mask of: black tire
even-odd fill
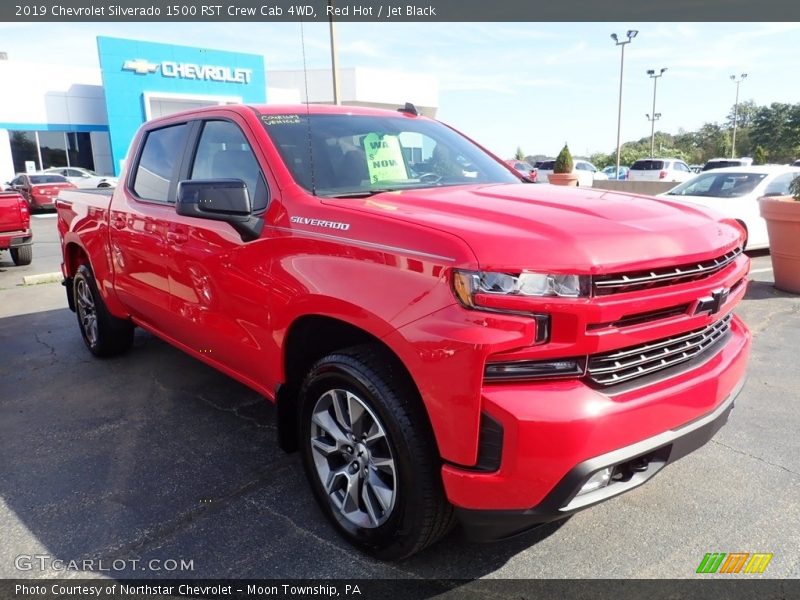
[[[73,279],[73,294],[75,310],[79,326],[84,342],[92,354],[99,357],[108,357],[124,353],[132,347],[134,332],[134,326],[129,320],[117,318],[110,314],[99,293],[95,279],[91,270],[87,265],[80,265]]]
[[[31,264],[33,256],[32,245],[22,246],[10,249],[10,254],[13,261],[16,266],[22,266]]]
[[[384,560],[400,559],[415,554],[444,536],[455,523],[453,509],[446,499],[441,480],[441,462],[430,425],[417,392],[393,356],[377,345],[365,345],[347,349],[324,357],[311,368],[300,390],[300,446],[305,469],[314,494],[322,510],[342,535],[365,552]],[[340,444],[318,424],[327,416],[335,420],[334,408],[325,409],[325,404],[337,397],[342,398],[359,410],[360,419],[353,419],[349,431],[338,430],[345,437],[355,434],[352,452],[315,450],[312,446],[312,434],[316,443],[336,447]],[[352,478],[357,479],[357,508],[348,513],[344,504],[353,499],[346,494],[351,487]],[[322,480],[326,467],[334,476],[325,478],[332,485],[326,490]],[[341,461],[341,468],[329,468],[336,461]],[[355,457],[361,448],[367,457]],[[387,469],[387,460],[392,463],[391,476]],[[359,444],[359,434],[368,441]],[[315,460],[323,464],[321,473]],[[364,435],[365,424],[369,424],[369,431]]]

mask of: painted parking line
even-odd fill
[[[54,213],[49,213],[45,214],[36,214],[32,215],[31,214],[32,218],[39,219],[49,219],[56,218],[58,214]]]
[[[768,267],[770,268],[765,268],[761,269],[751,270],[750,273],[751,274],[761,273],[770,272],[773,270],[772,267]]]

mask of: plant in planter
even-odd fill
[[[765,197],[759,199],[760,211],[762,217],[766,220],[770,245],[771,258],[776,288],[800,295],[800,174],[793,179],[789,187],[789,195]]]
[[[573,173],[574,167],[573,159],[566,143],[558,155],[554,163],[553,174],[548,176],[549,183],[557,185],[568,186],[578,186],[578,175]]]

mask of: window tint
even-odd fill
[[[30,176],[30,180],[32,184],[38,184],[61,183],[65,183],[68,181],[63,176],[55,174],[51,174],[49,175],[36,175]]]
[[[556,161],[542,161],[539,166],[538,168],[542,170],[553,170],[554,168],[554,162]]]
[[[660,170],[664,168],[664,161],[660,160],[638,160],[631,166],[631,170],[641,170],[645,171],[652,170]]]
[[[679,195],[701,196],[723,198],[733,198],[743,196],[753,191],[766,175],[762,173],[720,173],[714,171],[701,174],[689,181],[678,186],[668,193],[672,195]]]
[[[60,173],[69,177],[82,177],[84,174],[80,171],[73,169],[67,169],[65,174],[64,170]]]
[[[170,186],[178,162],[183,153],[188,132],[188,124],[181,124],[151,131],[147,135],[142,152],[136,170],[133,186],[133,191],[143,199],[165,202],[169,201],[169,194]]]
[[[233,123],[226,121],[209,121],[204,124],[191,172],[191,179],[240,179],[246,184],[254,211],[262,211],[266,208],[268,195],[263,176],[251,148],[239,127]]]

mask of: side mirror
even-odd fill
[[[179,182],[177,192],[176,211],[178,215],[221,221],[230,223],[241,236],[244,242],[259,238],[264,224],[263,218],[253,215],[249,194],[245,183],[238,179],[210,179],[208,180],[187,180]]]

